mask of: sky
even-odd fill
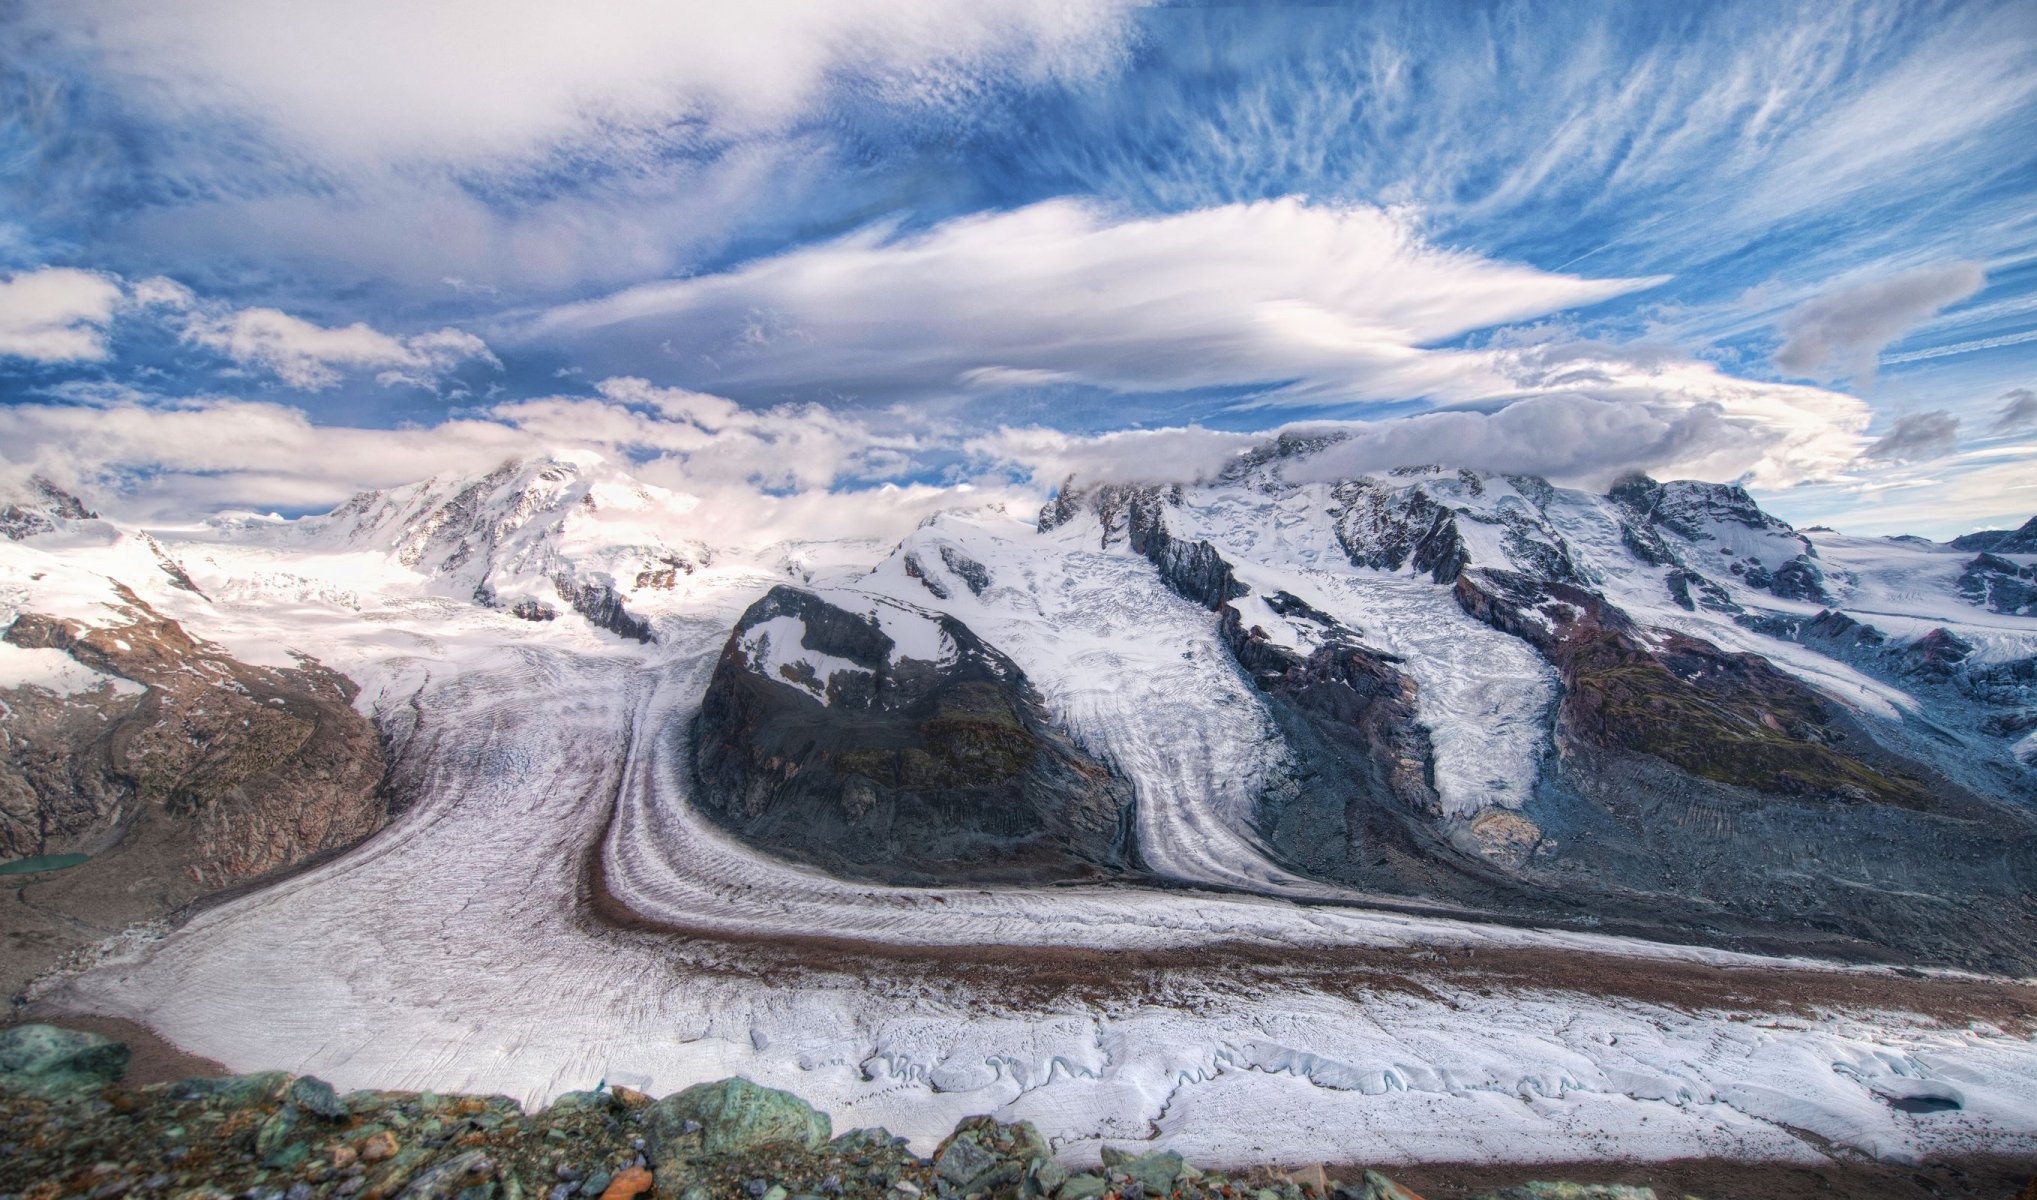
[[[353,493],[562,447],[598,449],[662,485],[815,529],[990,498],[1036,498],[1065,478],[1194,479],[1277,428],[1339,429],[1359,469],[1436,461],[1598,487],[1627,471],[1742,483],[1785,519],[1864,533],[1952,534],[2021,523],[2037,510],[2037,6],[2021,3],[1128,4],[1107,0],[766,0],[729,4],[191,0],[165,5],[0,0],[0,475],[43,472],[115,515],[162,521],[230,509],[319,512]]]

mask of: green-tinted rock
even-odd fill
[[[483,1189],[483,1194],[492,1194],[493,1163],[483,1151],[475,1150],[462,1153],[432,1166],[412,1179],[400,1194],[399,1200],[455,1200],[469,1189],[479,1187]]]
[[[294,1081],[286,1094],[286,1099],[301,1110],[327,1120],[338,1120],[348,1116],[348,1108],[340,1099],[331,1085],[311,1076],[303,1076]]]
[[[1401,1187],[1388,1177],[1376,1171],[1364,1170],[1357,1193],[1358,1200],[1421,1200],[1418,1196]]]
[[[219,1107],[241,1108],[281,1098],[294,1079],[288,1072],[275,1071],[248,1075],[220,1077],[200,1077],[183,1080],[173,1086],[172,1095],[209,1100]]]
[[[282,1154],[294,1139],[300,1119],[300,1112],[294,1105],[286,1104],[261,1124],[256,1133],[255,1151],[265,1166],[276,1167],[286,1165],[281,1160]]]
[[[1106,1179],[1093,1173],[1080,1173],[1071,1176],[1064,1182],[1056,1193],[1057,1200],[1094,1200],[1110,1190],[1110,1185]]]
[[[1122,1162],[1118,1167],[1149,1195],[1164,1196],[1172,1189],[1183,1168],[1183,1159],[1178,1153],[1156,1151]]]
[[[559,1095],[546,1111],[554,1116],[580,1112],[606,1112],[612,1105],[612,1097],[606,1091],[574,1091]]]
[[[711,1155],[742,1153],[765,1145],[788,1144],[812,1150],[829,1141],[831,1121],[794,1094],[761,1086],[740,1077],[692,1087],[644,1108],[641,1121],[645,1130],[646,1152],[654,1166],[664,1167],[695,1151]]]
[[[126,1045],[94,1034],[32,1023],[0,1032],[0,1086],[59,1099],[94,1092],[123,1078],[131,1054]]]
[[[1051,1196],[1067,1181],[1069,1172],[1052,1158],[1043,1156],[1032,1159],[1029,1164],[1023,1194],[1027,1196]]]
[[[1506,1190],[1500,1194],[1508,1200],[1657,1200],[1657,1194],[1650,1187],[1615,1184],[1584,1184],[1566,1181],[1544,1181],[1536,1180]]]
[[[965,1133],[950,1139],[934,1158],[935,1172],[952,1183],[962,1187],[997,1164],[996,1157],[978,1144],[974,1137]]]

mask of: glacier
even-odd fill
[[[295,522],[243,517],[143,534],[88,520],[0,547],[0,616],[53,609],[88,621],[115,581],[249,662],[311,655],[363,685],[358,704],[386,733],[405,810],[353,852],[106,948],[88,968],[40,982],[36,1003],[129,1017],[234,1068],[310,1071],[337,1084],[507,1093],[531,1103],[605,1079],[657,1093],[731,1073],[799,1092],[846,1126],[883,1124],[924,1150],[965,1114],[1032,1119],[1071,1160],[1093,1160],[1101,1144],[1155,1143],[1205,1161],[1727,1157],[1803,1161],[1850,1151],[1906,1162],[1928,1154],[2037,1150],[2037,1048],[2026,1025],[1924,1004],[1933,987],[2027,996],[2023,983],[1646,939],[1368,892],[1302,873],[1270,852],[1253,816],[1257,796],[1294,765],[1208,608],[1181,596],[1093,510],[1045,528],[1029,514],[966,510],[938,516],[897,544],[716,545],[710,516],[634,483],[620,466],[582,456],[515,464],[480,480],[435,480]],[[1160,886],[890,887],[842,880],[758,852],[704,819],[688,798],[687,729],[735,620],[761,593],[788,581],[897,626],[915,656],[943,653],[921,612],[951,614],[1020,665],[1073,738],[1135,782],[1139,846]],[[1270,640],[1307,650],[1324,626],[1271,608],[1269,597],[1292,596],[1405,663],[1431,744],[1440,818],[1472,829],[1528,807],[1561,686],[1529,645],[1469,616],[1446,585],[1412,564],[1354,565],[1350,488],[1240,476],[1185,490],[1169,520],[1237,565],[1241,607]],[[1678,604],[1664,565],[1636,560],[1603,498],[1439,473],[1424,486],[1458,506],[1465,562],[1518,565],[1550,546],[1637,619],[1761,655],[1871,721],[1917,720],[1929,700],[1879,669],[1734,620],[1734,608],[1804,618],[1841,604],[1901,643],[1950,623],[1984,664],[2037,656],[2037,623],[1946,598],[1961,558],[1941,547],[1817,536],[1823,600],[1789,598],[1725,570],[1704,573],[1734,607]],[[1706,518],[1711,553],[1775,573],[1805,553],[1801,534]],[[1634,982],[1654,977],[1747,980],[1744,997],[1698,990],[1686,1001]],[[1958,1101],[1957,1113],[1905,1114],[1887,1101],[1920,1094]],[[1806,998],[1786,1003],[1756,982],[1785,976]],[[1548,963],[1547,980],[1480,967]],[[1893,1000],[1849,999],[1864,980]]]

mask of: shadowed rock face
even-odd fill
[[[2033,517],[2016,530],[1986,530],[1953,538],[1949,545],[1957,550],[1990,552],[1998,554],[2022,554],[2037,553],[2037,517]]]
[[[1806,946],[1868,944],[1915,960],[2021,972],[2036,962],[2037,919],[2026,899],[2037,884],[2037,825],[2023,806],[1978,792],[1965,781],[1877,742],[1858,719],[1761,658],[1662,629],[1639,630],[1622,612],[1590,593],[1505,572],[1473,570],[1459,577],[1455,593],[1466,611],[1537,646],[1564,680],[1552,755],[1530,815],[1550,834],[1534,874],[1553,884],[1567,877],[1598,891],[1609,880],[1651,905],[1679,896],[1689,902],[1683,921],[1712,932],[1738,928],[1767,941],[1777,932]],[[1880,654],[1881,634],[1835,613],[1806,622],[1814,635],[1838,645]],[[1949,635],[1907,647],[1905,657],[1956,661],[1961,649]]]
[[[171,912],[195,899],[356,843],[383,825],[389,813],[380,789],[386,762],[377,732],[350,704],[358,689],[349,680],[308,659],[291,668],[253,667],[190,635],[123,588],[122,624],[94,628],[33,613],[20,615],[6,631],[5,640],[23,648],[59,650],[94,670],[141,686],[62,695],[28,686],[0,692],[0,859],[85,853],[90,861],[62,872],[18,876],[20,909],[0,950],[0,982],[11,990],[71,946]]]
[[[1018,667],[952,617],[936,617],[944,648],[940,662],[905,657],[875,619],[845,610],[811,594],[781,585],[744,613],[722,655],[692,731],[697,803],[710,817],[757,846],[847,877],[897,883],[1024,882],[1093,877],[1132,869],[1131,789],[1052,726],[1038,698]],[[771,636],[800,644],[768,647]]]
[[[1456,887],[1440,883],[1431,858],[1456,856],[1435,833],[1432,819],[1439,814],[1429,734],[1416,715],[1416,687],[1396,657],[1362,644],[1356,632],[1283,591],[1267,598],[1277,610],[1313,621],[1324,629],[1323,642],[1306,654],[1273,642],[1257,627],[1247,627],[1230,601],[1249,594],[1228,563],[1211,543],[1177,538],[1168,531],[1163,512],[1167,497],[1157,488],[1124,488],[1102,499],[1123,514],[1122,528],[1129,546],[1155,564],[1163,581],[1178,595],[1216,611],[1223,640],[1238,667],[1258,688],[1292,752],[1296,773],[1261,797],[1255,823],[1269,850],[1304,872],[1321,878],[1396,891],[1458,895]]]

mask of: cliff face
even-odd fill
[[[251,666],[192,636],[123,588],[119,621],[95,627],[29,612],[17,617],[3,637],[16,648],[61,654],[104,679],[95,686],[63,692],[30,685],[0,691],[0,858],[86,854],[90,861],[61,871],[17,876],[21,916],[0,956],[10,991],[70,940],[62,931],[109,934],[132,922],[166,914],[191,900],[358,842],[386,822],[387,808],[379,789],[386,762],[372,723],[353,709],[354,684],[309,659],[287,669]]]
[[[913,623],[924,644],[902,647],[876,618],[839,608],[815,594],[780,586],[746,611],[723,651],[693,730],[697,802],[714,819],[760,848],[852,878],[916,884],[1046,880],[1099,876],[1131,869],[1130,788],[1111,771],[1055,729],[1022,670],[952,617],[893,617]]]

